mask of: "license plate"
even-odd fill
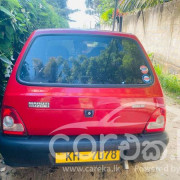
[[[118,150],[114,150],[112,151],[107,151],[85,152],[62,152],[56,153],[55,160],[56,163],[70,163],[87,162],[93,162],[110,161],[119,161],[120,159],[120,151]]]

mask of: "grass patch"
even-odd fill
[[[154,68],[157,74],[160,81],[162,87],[166,94],[176,99],[179,104],[180,102],[180,79],[175,75],[174,75],[167,73],[164,72],[162,67],[160,65],[156,64],[155,63]]]

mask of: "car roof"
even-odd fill
[[[137,39],[137,37],[136,36],[132,34],[119,32],[114,31],[110,31],[94,30],[90,30],[74,29],[39,29],[34,31],[34,36],[42,35],[57,34],[80,34],[97,35],[101,35],[114,36],[129,37],[127,38]]]

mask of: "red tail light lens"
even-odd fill
[[[145,132],[149,133],[154,132],[161,132],[165,130],[166,118],[166,114],[165,109],[159,108],[155,110],[151,116],[151,117],[148,122],[145,129]]]
[[[5,106],[3,107],[2,108],[1,121],[2,129],[4,134],[19,135],[26,135],[27,133],[26,134],[26,129],[24,124],[22,120],[15,109],[11,107]]]

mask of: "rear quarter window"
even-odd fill
[[[44,35],[35,38],[25,54],[18,71],[18,80],[22,83],[37,85],[45,85],[49,86],[53,85],[60,86],[77,86],[81,85],[86,86],[96,85],[105,86],[110,86],[143,85],[151,84],[153,80],[152,72],[145,56],[138,43],[134,40],[129,38],[113,36],[75,35]]]

